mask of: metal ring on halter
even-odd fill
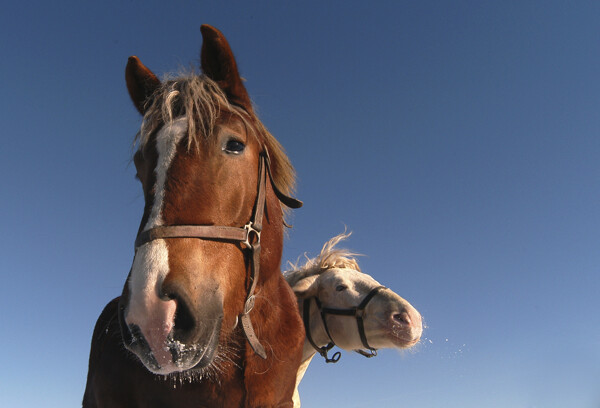
[[[326,363],[336,363],[340,360],[341,356],[341,353],[342,352],[338,351],[334,353],[331,358],[328,358],[327,353],[325,355],[321,355],[325,358]]]
[[[341,356],[341,352],[339,351],[335,352],[332,356],[330,359],[328,355],[329,351],[336,345],[332,342],[331,342],[324,346],[319,348],[315,346],[316,345],[312,342],[312,338],[310,338],[311,343],[317,350],[320,355],[325,359],[326,363],[336,363],[340,360]]]
[[[261,231],[255,228],[254,228],[252,220],[247,223],[243,228],[247,231],[246,239],[241,243],[244,245],[248,248],[252,248],[254,246],[251,242],[251,237],[252,233],[256,234],[257,239],[255,243],[260,243],[261,233]]]

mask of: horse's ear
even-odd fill
[[[201,53],[201,68],[205,75],[216,82],[225,93],[231,102],[241,106],[249,112],[252,112],[252,105],[248,94],[242,82],[233,53],[224,35],[217,29],[209,25],[201,25],[201,31],[203,38],[203,43]]]
[[[297,298],[304,299],[317,296],[318,292],[318,286],[319,286],[317,281],[318,275],[312,275],[299,280],[292,285],[292,289]]]
[[[129,94],[135,106],[140,113],[144,115],[146,109],[149,104],[147,102],[154,92],[160,85],[159,79],[146,67],[142,63],[136,56],[130,56],[126,68],[126,81]]]

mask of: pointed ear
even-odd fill
[[[237,64],[231,49],[224,35],[217,29],[209,25],[201,25],[201,31],[203,38],[203,43],[201,53],[201,67],[205,75],[218,83],[231,102],[241,106],[249,112],[252,112],[252,107],[250,99],[238,71]]]
[[[292,287],[292,289],[297,298],[304,299],[311,297],[317,296],[319,284],[318,283],[318,275],[311,275],[296,282]]]
[[[154,92],[160,85],[159,79],[146,67],[142,63],[136,56],[130,56],[126,68],[126,81],[129,94],[135,106],[140,113],[144,115],[146,107],[148,106],[147,102]]]

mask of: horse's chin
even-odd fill
[[[407,329],[406,327],[401,326],[397,324],[390,324],[386,329],[386,338],[393,344],[394,348],[405,349],[410,348],[414,346],[419,343],[421,337],[422,331],[412,328]]]
[[[168,361],[164,362],[160,366],[158,371],[154,371],[147,366],[148,368],[156,374],[166,375],[180,372],[193,371],[200,371],[212,364],[216,354],[218,346],[219,330],[215,325],[207,343],[203,344],[184,344],[178,341],[169,341],[167,346],[172,358]]]
[[[126,347],[137,356],[142,363],[150,372],[160,375],[167,375],[177,373],[192,372],[199,372],[212,364],[215,358],[217,352],[220,328],[220,323],[213,326],[211,332],[205,337],[205,341],[196,343],[187,344],[176,340],[170,335],[161,350],[152,350],[142,337],[134,338],[135,340]]]

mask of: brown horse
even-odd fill
[[[145,206],[135,245],[133,264],[121,296],[107,305],[98,320],[92,338],[87,384],[83,400],[83,407],[291,407],[296,377],[302,354],[304,331],[293,293],[280,272],[284,222],[281,202],[294,209],[302,204],[288,196],[293,188],[294,172],[280,145],[258,120],[240,76],[229,44],[218,30],[204,24],[201,56],[202,76],[193,74],[162,82],[135,57],[130,57],[126,70],[126,81],[133,103],[143,116],[134,163],[144,191]]]

